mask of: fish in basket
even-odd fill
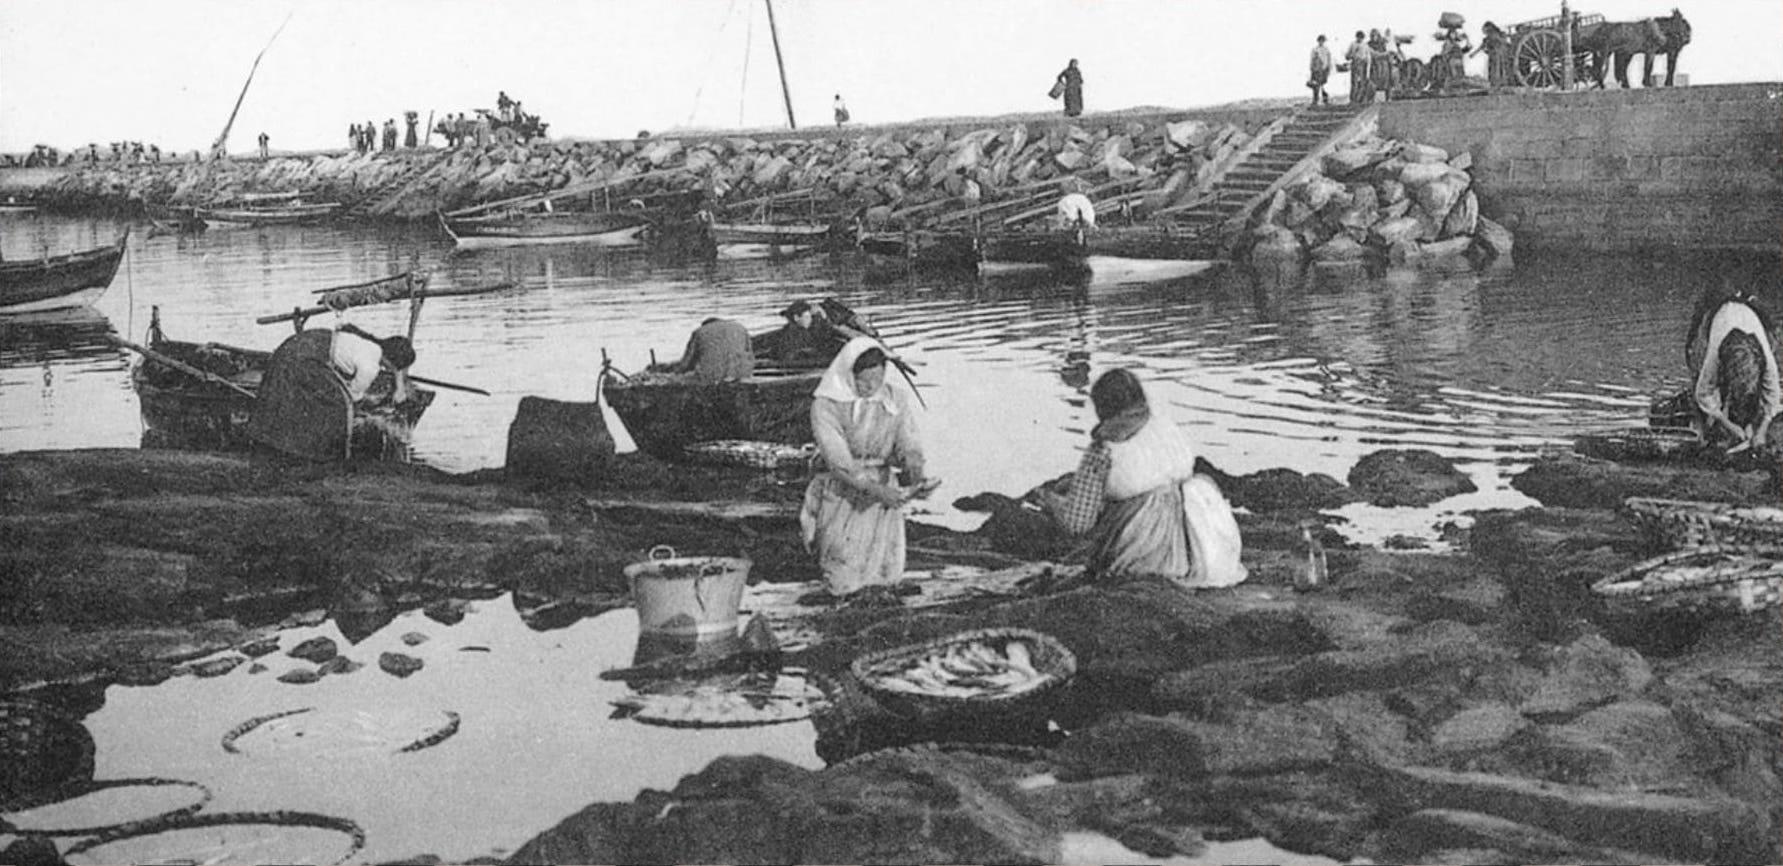
[[[1682,550],[1703,547],[1751,552],[1776,551],[1783,556],[1783,508],[1764,506],[1744,506],[1725,503],[1642,497],[1633,497],[1624,501],[1623,510],[1665,550]]]
[[[1676,428],[1624,428],[1597,431],[1583,434],[1575,438],[1573,445],[1574,452],[1584,456],[1620,462],[1685,461],[1696,460],[1711,451],[1701,436],[1693,430]]]
[[[986,710],[1017,705],[1066,683],[1076,674],[1075,657],[1059,640],[1040,632],[1016,627],[966,631],[930,641],[863,655],[852,661],[850,671],[877,701],[898,712],[913,713]]]
[[[780,469],[801,469],[809,467],[818,454],[815,444],[807,443],[802,445],[756,440],[727,439],[690,443],[683,448],[692,461],[709,465],[730,466],[771,470]]]
[[[1783,597],[1783,559],[1715,549],[1694,549],[1648,559],[1593,584],[1592,591],[1604,600],[1648,611],[1687,610],[1722,613],[1745,613],[1779,605]]]

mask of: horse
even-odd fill
[[[1643,56],[1643,84],[1647,86],[1652,80],[1654,57],[1663,53],[1667,58],[1666,86],[1672,86],[1678,54],[1691,38],[1691,27],[1679,11],[1674,9],[1671,16],[1658,19],[1649,18],[1631,22],[1606,22],[1579,30],[1577,48],[1593,53],[1594,59],[1593,73],[1598,87],[1604,87],[1608,64],[1613,60],[1616,80],[1624,88],[1630,87],[1627,74],[1628,65],[1636,53]]]

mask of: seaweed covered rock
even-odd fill
[[[1348,482],[1361,499],[1378,506],[1389,507],[1407,506],[1423,507],[1456,495],[1477,491],[1476,485],[1447,458],[1425,449],[1385,449],[1365,456],[1349,471]]]

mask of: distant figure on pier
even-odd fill
[[[393,151],[396,147],[398,133],[394,118],[387,118],[383,128],[383,151]]]
[[[836,125],[840,128],[852,118],[840,93],[834,95],[833,104],[833,114]]]
[[[1510,40],[1503,30],[1490,21],[1486,21],[1482,26],[1482,42],[1469,56],[1476,55],[1484,51],[1488,57],[1488,83],[1492,86],[1506,86],[1512,84]]]
[[[1064,115],[1068,117],[1078,117],[1083,111],[1083,78],[1076,59],[1072,58],[1056,78],[1054,87],[1055,97],[1062,96],[1064,103]]]
[[[1372,102],[1373,98],[1371,79],[1371,63],[1373,52],[1367,42],[1367,34],[1359,29],[1355,34],[1355,41],[1349,45],[1345,55],[1350,82],[1350,91],[1349,96],[1351,104],[1361,104]]]
[[[349,324],[337,330],[315,329],[301,331],[279,345],[270,358],[246,430],[255,442],[288,455],[320,460],[346,457],[347,435],[356,406],[371,401],[406,402],[412,395],[406,372],[416,359],[412,343],[405,337],[378,338]],[[384,370],[394,376],[391,392],[371,394],[373,384]]]
[[[157,144],[151,144],[149,147],[150,160],[154,163],[161,163],[161,151]]]
[[[1307,85],[1312,92],[1312,105],[1328,104],[1328,95],[1325,88],[1333,66],[1332,56],[1326,45],[1326,36],[1322,34],[1317,37],[1316,44],[1310,56],[1309,75]]]
[[[513,113],[516,102],[509,97],[503,90],[498,92],[497,106],[500,119],[505,122],[513,120]]]
[[[405,112],[406,133],[404,139],[404,147],[408,149],[415,149],[418,145],[417,131],[418,117],[418,112],[410,110]]]
[[[259,155],[263,160],[269,157],[269,135],[263,131],[258,134],[258,145]]]
[[[1776,332],[1771,314],[1751,295],[1736,291],[1712,290],[1702,295],[1693,312],[1686,344],[1686,359],[1693,386],[1692,396],[1699,415],[1696,425],[1708,440],[1734,451],[1766,445],[1771,422],[1783,404],[1775,346]]]
[[[1061,197],[1058,203],[1056,213],[1059,227],[1063,229],[1079,228],[1091,229],[1096,226],[1096,212],[1092,201],[1081,190],[1075,190]]]
[[[360,130],[357,123],[351,123],[349,127],[349,149],[357,152],[361,149]]]
[[[744,379],[752,373],[754,364],[750,336],[744,326],[735,321],[714,317],[706,319],[691,335],[682,357],[675,361],[651,367],[656,372],[687,375],[693,383],[710,384]]]

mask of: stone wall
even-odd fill
[[[1778,99],[1783,83],[1497,95],[1474,98],[1406,101],[1382,105],[1380,134],[1470,153],[1483,212],[1512,229],[1521,247],[1629,251],[1673,247],[1779,252],[1783,231],[1782,116]]]

